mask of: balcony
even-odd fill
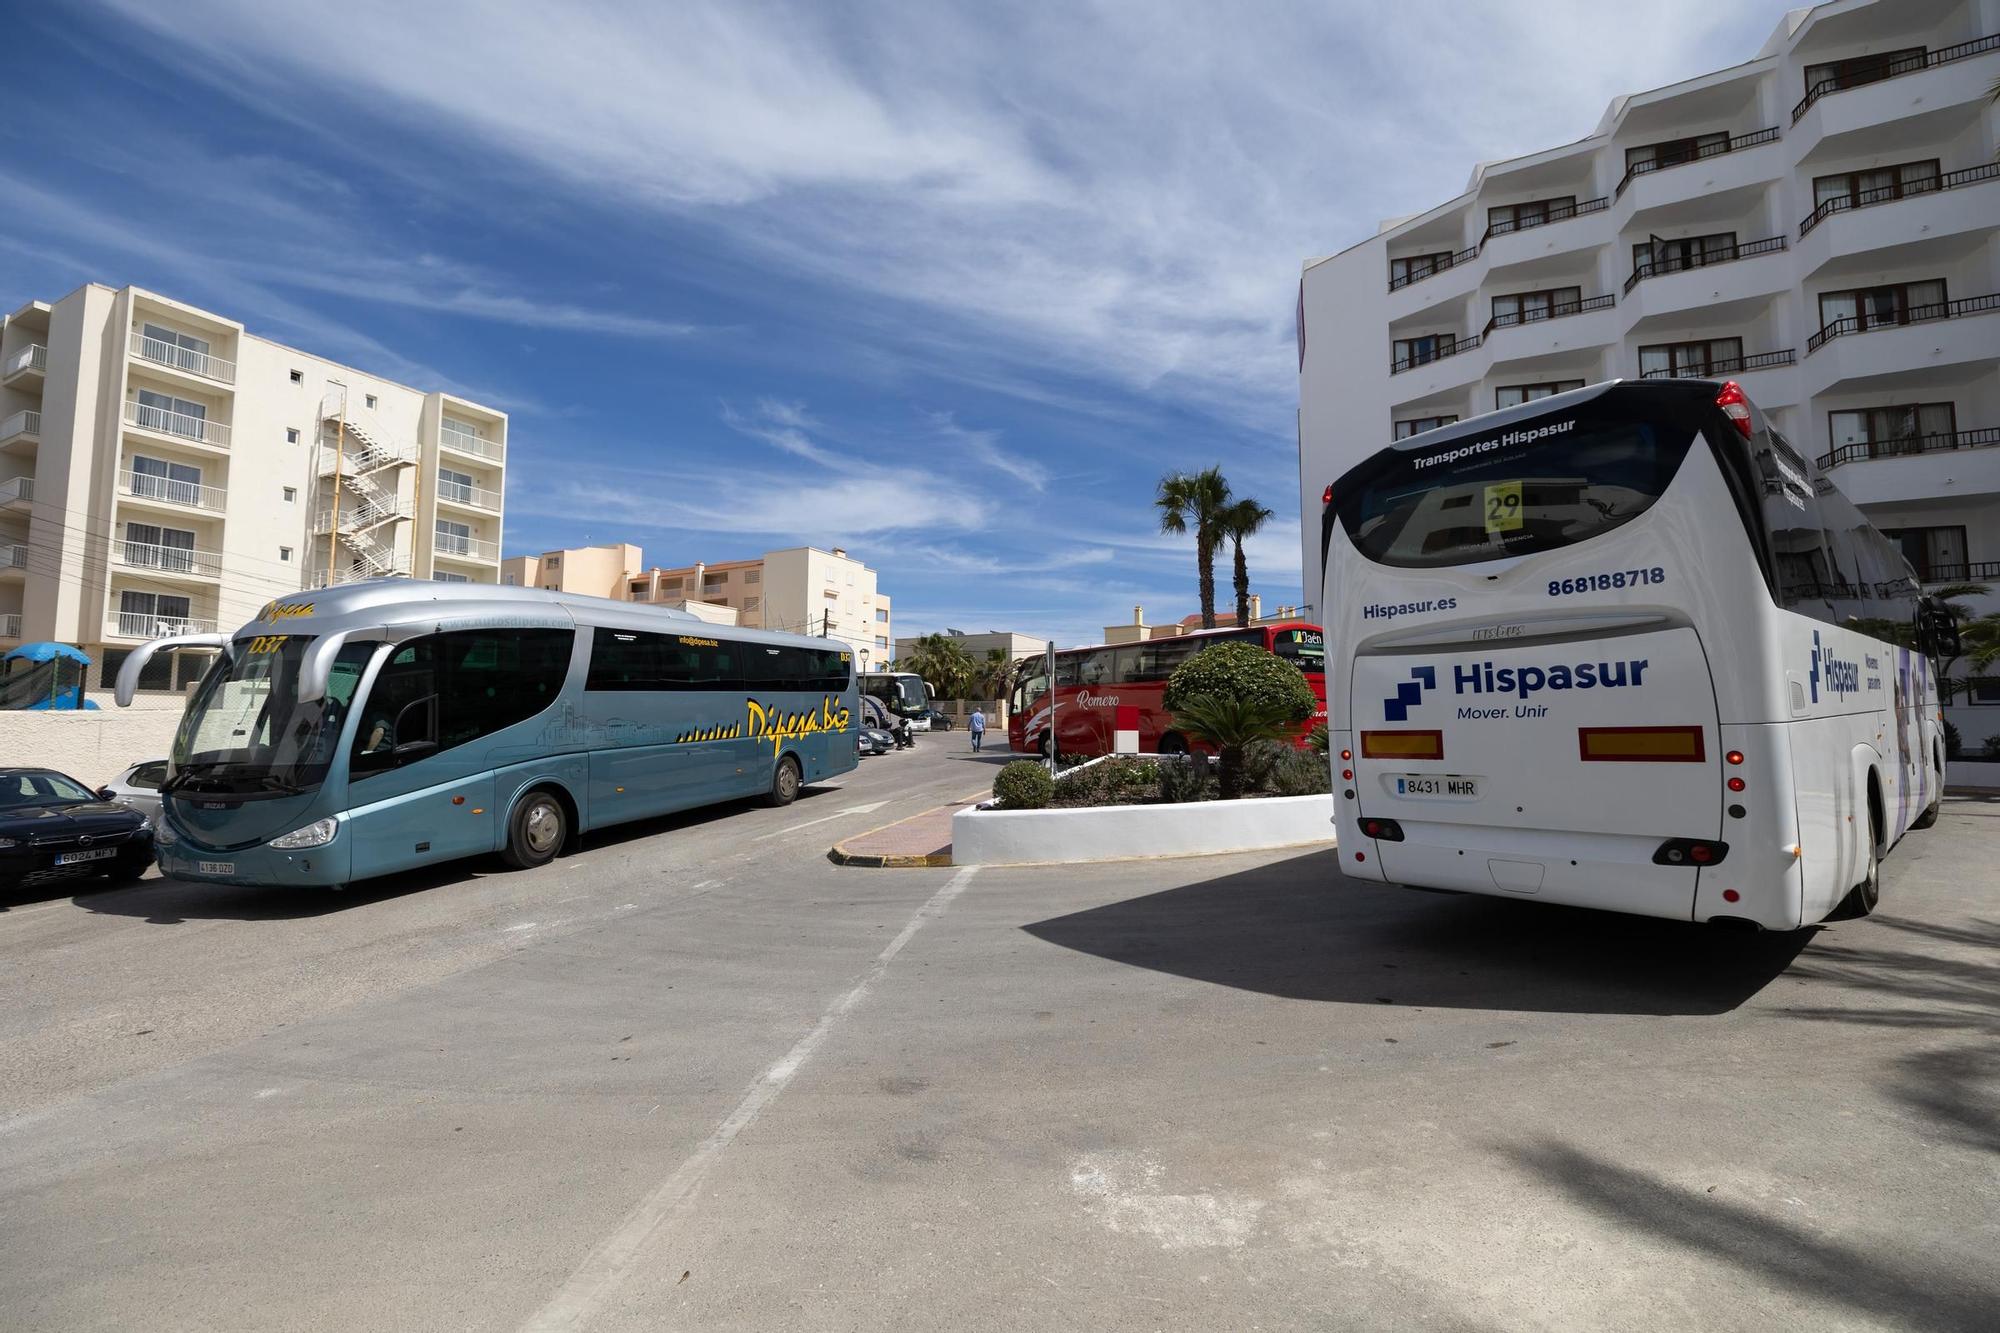
[[[0,483],[0,511],[16,505],[26,505],[32,503],[34,495],[34,478],[23,476],[9,479]]]
[[[466,562],[488,564],[498,562],[498,543],[489,541],[438,532],[433,538],[433,554],[439,558],[446,558]]]
[[[1480,336],[1475,335],[1457,339],[1451,346],[1431,353],[1391,361],[1390,375],[1399,374],[1417,367],[1430,364],[1478,348],[1482,342]]]
[[[1884,60],[1848,70],[1836,77],[1824,80],[1812,86],[1793,109],[1791,118],[1794,125],[1824,96],[1853,88],[1860,87],[1962,60],[2000,48],[2000,35],[1992,35],[1929,52],[1921,56],[1909,56]]]
[[[39,443],[42,426],[42,413],[35,410],[24,410],[15,412],[0,422],[0,450]]]
[[[1969,582],[1986,583],[2000,580],[2000,561],[1951,564],[1933,564],[1918,570],[1919,580],[1926,585],[1960,584]]]
[[[230,443],[230,427],[225,424],[140,403],[136,400],[127,400],[125,404],[125,421],[130,426],[191,443],[226,449]]]
[[[148,640],[184,634],[216,633],[216,624],[213,620],[171,617],[137,613],[121,612],[108,617],[106,623],[106,636],[124,639]]]
[[[1770,127],[1756,132],[1731,137],[1723,141],[1700,148],[1691,153],[1664,162],[1657,159],[1633,163],[1627,170],[1615,189],[1613,199],[1621,197],[1633,181],[1639,177],[1777,141],[1780,137],[1779,127]]]
[[[1773,237],[1751,242],[1722,247],[1716,251],[1636,265],[1633,272],[1624,283],[1623,290],[1628,296],[1637,284],[1646,279],[1666,274],[1685,272],[1786,250],[1789,244],[1786,237]]]
[[[1641,379],[1685,378],[1709,379],[1725,375],[1750,373],[1758,370],[1792,366],[1797,360],[1795,349],[1783,349],[1744,357],[1718,359],[1710,362],[1701,375],[1683,375],[1671,368],[1643,372]]]
[[[215,580],[221,577],[222,564],[220,552],[184,548],[137,541],[121,540],[112,543],[115,563],[122,567],[146,570],[158,574],[204,580]]]
[[[223,488],[130,471],[118,473],[118,493],[122,498],[181,509],[220,513],[226,508],[226,492]]]
[[[45,378],[47,363],[47,349],[44,345],[34,344],[20,349],[0,365],[0,384],[11,386],[32,383],[38,386]]]
[[[440,429],[440,443],[442,448],[466,455],[493,461],[503,461],[505,452],[501,445],[476,434],[446,425]]]
[[[1836,213],[1873,206],[1919,195],[1929,194],[2000,178],[2000,161],[1903,184],[1890,185],[1848,196],[1838,196],[1824,201],[1800,224],[1799,233],[1802,239],[1828,217]]]
[[[23,615],[19,613],[0,613],[0,640],[18,640],[22,638],[23,624]]]
[[[448,504],[490,512],[500,512],[503,497],[501,492],[462,483],[439,479],[437,497],[439,503]]]
[[[220,384],[233,386],[236,376],[236,366],[234,362],[179,346],[174,343],[148,337],[142,332],[134,330],[130,336],[130,352],[134,357]]]
[[[16,572],[25,572],[28,567],[28,559],[29,547],[22,542],[12,544],[0,544],[0,575]]]
[[[1559,304],[1544,310],[1533,310],[1505,315],[1495,315],[1484,328],[1481,338],[1490,338],[1495,330],[1548,321],[1612,307],[1617,302],[1614,296],[1607,294],[1578,301]]]
[[[1612,200],[1608,197],[1601,197],[1573,204],[1549,209],[1543,217],[1495,223],[1489,226],[1472,252],[1476,254],[1495,237],[1514,234],[1587,214],[1603,211],[1609,208]]]
[[[1971,430],[1929,434],[1845,445],[1819,457],[1818,466],[1824,470],[1859,461],[2000,446],[2000,428],[1989,427]]]
[[[1809,356],[1831,340],[1851,334],[1873,332],[1886,328],[1919,324],[2000,310],[2000,295],[1982,296],[1916,306],[1888,315],[1867,315],[1843,317],[1823,327],[1808,340],[1807,351]]]

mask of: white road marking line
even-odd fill
[[[739,1103],[692,1155],[651,1192],[581,1264],[543,1307],[527,1318],[520,1327],[527,1333],[582,1329],[625,1280],[649,1239],[687,1210],[696,1190],[721,1154],[781,1094],[828,1037],[834,1026],[861,1002],[904,947],[924,925],[942,915],[975,874],[977,866],[961,868],[915,912],[897,936],[882,951],[860,981],[827,1008],[810,1031],[752,1083]]]
[[[830,815],[757,836],[753,841],[759,841],[794,833],[804,829],[852,815],[871,813],[888,804],[887,800],[847,808]]]

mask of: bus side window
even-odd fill
[[[503,629],[443,633],[416,640],[400,648],[382,668],[367,698],[353,744],[349,774],[358,780],[476,740],[540,713],[556,700],[568,671],[574,632],[556,629]]]
[[[1081,659],[1078,655],[1057,656],[1053,684],[1058,687],[1073,686],[1079,684],[1079,670]]]
[[[1116,680],[1115,663],[1115,650],[1107,648],[1085,654],[1081,657],[1078,669],[1079,683],[1085,686],[1099,686],[1108,684]]]

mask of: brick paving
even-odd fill
[[[829,851],[829,858],[837,864],[871,867],[896,868],[947,866],[951,865],[952,815],[986,798],[990,793],[981,792],[837,842]]]

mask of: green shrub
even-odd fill
[[[1315,726],[1308,735],[1308,743],[1311,750],[1315,753],[1323,757],[1328,755],[1330,751],[1330,733],[1327,725],[1322,723]]]
[[[1109,765],[1098,764],[1068,772],[1055,782],[1052,797],[1048,804],[1061,807],[1087,807],[1106,803],[1107,797],[1113,788],[1114,780]]]
[[[1295,796],[1331,793],[1331,772],[1327,757],[1309,751],[1291,750],[1273,766],[1269,779],[1269,785],[1279,796]]]
[[[1957,728],[1952,722],[1946,721],[1943,725],[1947,761],[1961,760],[1963,756],[1962,740]]]
[[[1289,754],[1297,752],[1282,740],[1258,740],[1244,747],[1240,771],[1240,779],[1243,791],[1258,791],[1270,788],[1273,772]]]
[[[1254,645],[1241,642],[1225,642],[1206,648],[1172,671],[1163,700],[1167,710],[1177,713],[1188,703],[1202,697],[1232,698],[1266,707],[1290,724],[1310,718],[1317,702],[1304,676],[1297,667]]]
[[[2000,735],[1994,735],[1986,738],[1983,744],[1984,757],[1988,760],[2000,760]]]
[[[1004,766],[995,780],[994,791],[1003,809],[1012,810],[1037,809],[1046,807],[1054,794],[1056,783],[1041,763],[1031,760],[1017,760]]]
[[[1205,755],[1192,754],[1159,761],[1158,781],[1162,801],[1169,803],[1181,803],[1208,800],[1215,796],[1215,784],[1209,773],[1209,761]]]

